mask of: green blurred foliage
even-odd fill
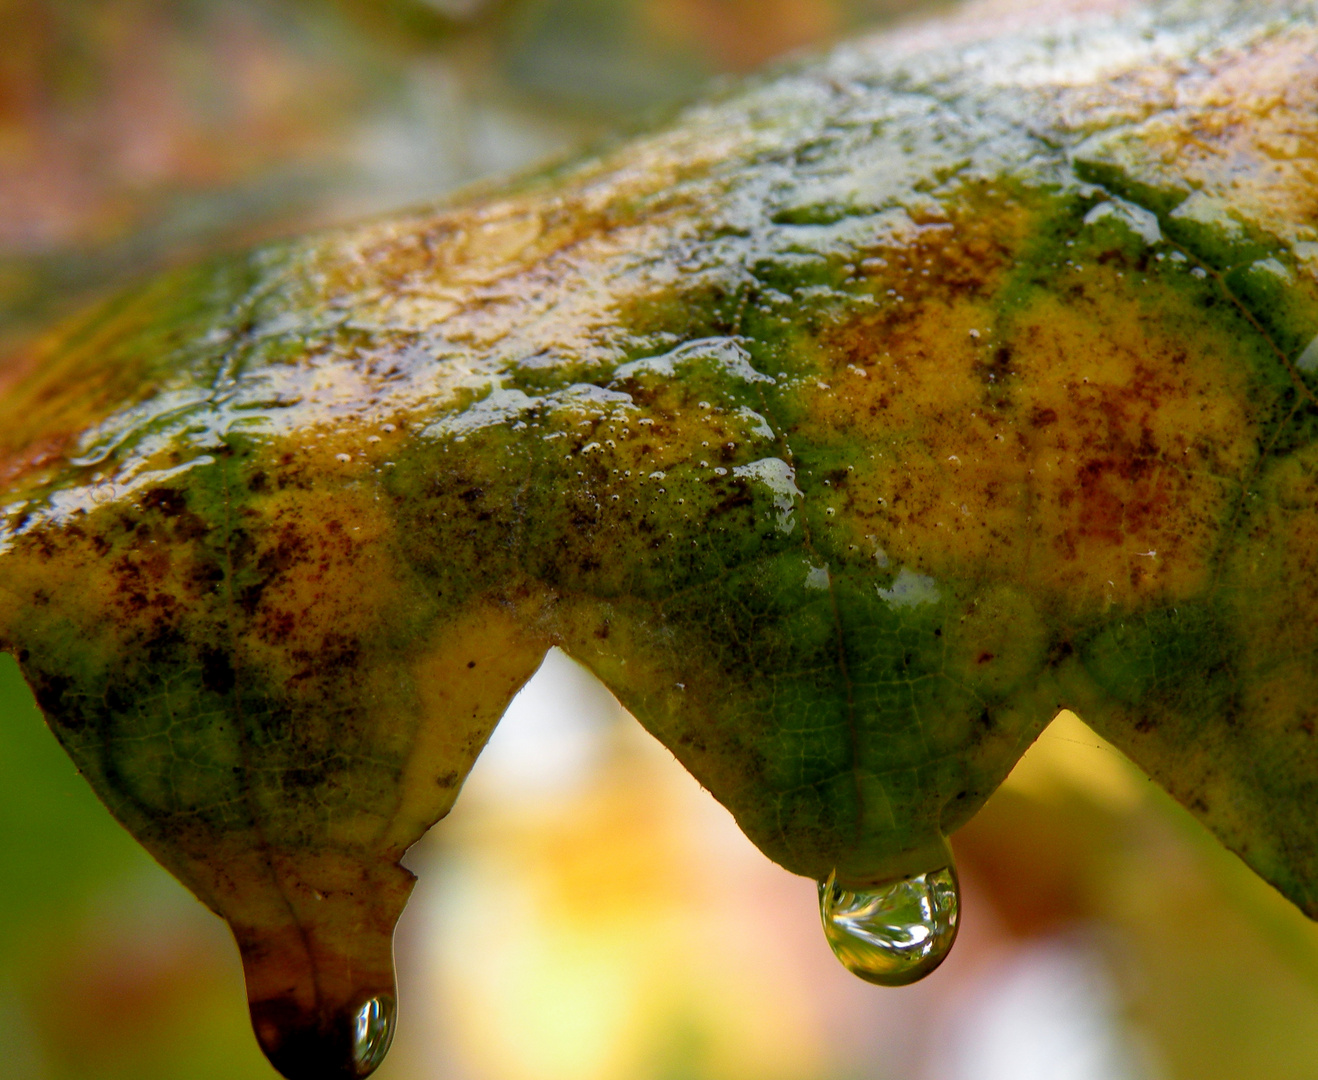
[[[145,854],[96,799],[47,730],[11,656],[0,656],[0,905],[0,1061],[7,1080],[238,1080],[268,1076],[268,1069],[249,1036],[240,968],[223,926]]]

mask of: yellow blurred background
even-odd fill
[[[407,856],[420,881],[398,932],[401,1028],[380,1080],[1211,1080],[1228,1077],[1311,1078],[1318,1055],[1318,931],[1076,718],[1064,713],[1044,734],[979,816],[953,840],[963,883],[963,932],[948,962],[922,984],[882,990],[853,978],[834,961],[820,930],[814,884],[771,865],[741,835],[727,813],[576,663],[554,651],[503,720],[451,815]],[[0,667],[0,1059],[6,1080],[242,1080],[272,1077],[247,1029],[240,965],[222,924],[162,871],[109,819],[45,730],[11,660]]]
[[[380,1080],[1213,1080],[1243,1076],[1306,1080],[1318,1075],[1318,932],[1115,752],[1069,714],[1054,722],[983,812],[954,839],[964,890],[962,935],[948,963],[922,984],[893,991],[856,981],[835,962],[820,932],[814,884],[781,871],[756,852],[724,813],[582,668],[553,652],[494,735],[453,813],[407,857],[421,879],[398,933],[401,1029]],[[671,107],[708,80],[915,10],[909,0],[0,0],[0,348],[128,277],[207,251],[435,196],[459,184],[524,165]],[[96,802],[46,730],[12,660],[0,657],[0,1078],[16,1080],[270,1080],[249,1032],[238,957],[222,925],[149,859]]]

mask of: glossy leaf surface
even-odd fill
[[[397,859],[447,809],[504,707],[554,643],[588,665],[726,807],[765,854],[792,871],[858,889],[945,865],[944,836],[968,820],[1061,706],[1074,707],[1307,913],[1318,915],[1315,546],[1318,529],[1318,33],[1310,7],[1199,3],[1086,14],[1044,27],[972,9],[955,20],[844,46],[820,62],[742,87],[659,130],[503,190],[178,271],[120,296],[12,362],[0,408],[0,641],[17,655],[53,729],[116,816],[236,931],[262,1046],[288,1076],[355,1075],[352,1027],[369,1003],[392,1015],[391,932],[412,881]]]

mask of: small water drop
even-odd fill
[[[383,1060],[392,1041],[396,1011],[393,997],[384,993],[368,999],[358,1010],[354,1019],[352,1054],[358,1077],[365,1077],[374,1071]]]
[[[945,959],[955,940],[959,923],[959,885],[952,865],[937,870],[891,882],[876,888],[852,891],[836,884],[835,873],[819,885],[820,912],[827,941],[842,964],[855,975],[877,985],[898,986],[914,983],[932,972]]]
[[[376,1070],[388,1052],[395,1028],[396,1006],[393,994],[382,992],[366,999],[359,1005],[317,1021],[301,1012],[290,1001],[266,1001],[252,1006],[253,1025],[263,1050],[273,1066],[288,1080],[362,1080]]]

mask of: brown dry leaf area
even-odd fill
[[[1245,402],[1244,374],[1232,365],[1230,338],[1198,339],[1193,366],[1184,340],[1166,335],[1157,323],[1168,314],[1131,316],[1141,305],[1140,286],[1124,280],[1133,267],[1118,251],[1068,275],[1063,296],[1042,295],[1000,319],[1005,272],[1019,256],[1021,234],[989,252],[983,234],[1003,235],[1001,212],[989,218],[939,226],[890,260],[872,256],[875,289],[893,292],[905,301],[893,311],[829,331],[840,392],[820,395],[813,408],[822,431],[843,431],[874,449],[875,464],[860,467],[849,480],[847,517],[859,538],[897,526],[890,555],[935,573],[970,556],[1022,581],[1049,581],[1059,596],[1127,602],[1150,594],[1185,598],[1203,589],[1235,482],[1253,464],[1253,419]]]
[[[1239,380],[1222,357],[1216,370],[1187,372],[1181,342],[1149,336],[1137,325],[1113,326],[1077,305],[1044,301],[1020,313],[1008,343],[972,338],[968,332],[988,323],[983,308],[940,310],[915,319],[906,333],[884,335],[885,360],[857,360],[866,382],[848,382],[847,410],[869,411],[873,421],[851,421],[857,436],[876,446],[893,446],[885,467],[861,468],[849,485],[858,536],[896,523],[899,537],[890,555],[933,571],[971,554],[1025,580],[1049,581],[1060,596],[1109,597],[1123,603],[1152,595],[1190,596],[1204,586],[1234,481],[1250,463],[1249,418],[1240,405]],[[1012,394],[1013,383],[1030,385],[1027,403]],[[819,417],[825,425],[836,419],[829,404]],[[1175,580],[1159,580],[1162,568],[1171,568]]]

